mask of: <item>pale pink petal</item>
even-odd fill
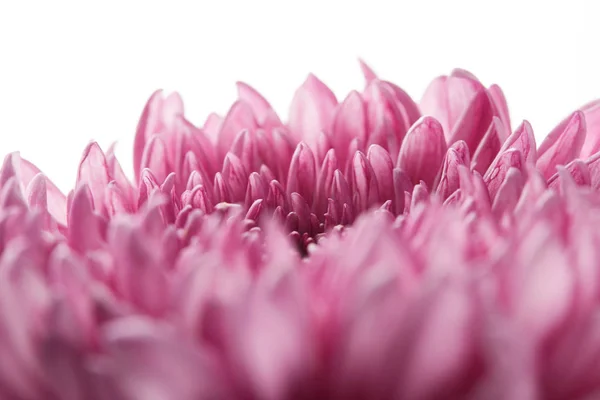
[[[432,81],[426,90],[420,102],[419,106],[422,114],[435,117],[441,123],[447,140],[449,140],[457,122],[467,108],[478,91],[482,90],[482,85],[477,81],[470,78],[459,76],[441,76]]]
[[[268,118],[271,116],[278,119],[275,113],[271,114],[272,108],[268,101],[253,88],[247,84],[240,82],[236,83],[238,94],[238,98],[251,106],[253,112],[260,125]],[[271,123],[277,123],[277,121],[271,121]],[[281,121],[278,121],[278,125],[281,125]]]
[[[359,58],[358,62],[363,75],[366,82],[368,84],[372,81],[377,79],[377,75],[375,73],[363,60]]]
[[[79,167],[77,178],[77,186],[83,184],[87,185],[91,193],[95,209],[100,213],[105,213],[104,204],[105,201],[104,196],[106,187],[111,180],[105,155],[96,142],[91,142],[86,148],[83,154]]]
[[[253,132],[258,126],[251,107],[246,103],[242,101],[238,101],[232,105],[232,106],[222,122],[218,135],[218,142],[217,147],[220,156],[223,156],[229,151],[236,137],[241,131],[246,130]]]
[[[334,117],[333,125],[329,139],[333,147],[340,158],[340,162],[345,162],[346,158],[346,152],[352,140],[357,139],[362,143],[366,143],[367,137],[366,112],[365,105],[362,98],[358,92],[352,91],[339,106]]]
[[[46,179],[47,202],[48,210],[57,223],[61,225],[66,225],[67,217],[67,201],[66,197],[57,186],[48,179]],[[34,177],[41,172],[35,165],[25,159],[20,158],[20,174],[24,185],[27,186]]]
[[[314,75],[310,74],[300,88],[296,91],[290,107],[288,125],[292,134],[297,140],[306,142],[311,148],[315,149],[316,143],[318,136],[321,132],[326,132],[330,128],[337,101],[336,97],[330,89]]]
[[[150,137],[155,134],[168,134],[171,130],[176,117],[184,113],[183,103],[181,98],[177,93],[173,93],[165,98],[162,91],[158,90],[152,95],[146,104],[139,121],[136,132],[134,144],[134,169],[136,181],[138,180],[142,169],[141,164],[146,144]]]
[[[495,107],[495,115],[498,115],[503,125],[507,131],[511,132],[511,124],[507,102],[503,92],[499,86],[494,84],[489,87],[488,92],[490,96]]]
[[[72,202],[70,206],[68,217],[68,237],[70,246],[77,251],[81,253],[98,249],[104,244],[104,225],[99,218],[94,212],[94,201],[90,190],[88,186],[84,184],[75,190]]]
[[[546,179],[550,178],[556,171],[556,166],[561,165],[565,165],[578,156],[584,143],[586,135],[585,115],[579,111],[573,114],[563,130],[554,130],[541,144],[538,151],[538,159],[536,165]]]

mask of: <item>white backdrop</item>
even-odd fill
[[[311,71],[327,83],[340,98],[353,88],[362,88],[363,82],[355,59],[362,56],[380,76],[396,82],[418,100],[430,80],[457,67],[469,69],[486,84],[497,83],[505,90],[515,126],[525,117],[532,123],[538,140],[566,115],[589,100],[600,97],[600,1],[444,1],[374,1],[276,0],[126,1],[52,1],[0,0],[0,152],[19,150],[65,190],[73,184],[80,154],[89,139],[98,140],[105,150],[112,141],[118,140],[120,160],[131,170],[131,144],[137,120],[147,97],[157,88],[179,91],[185,99],[187,115],[199,125],[210,111],[224,113],[235,98],[235,81],[243,79],[261,92],[284,116],[295,89]]]

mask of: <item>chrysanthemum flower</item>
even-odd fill
[[[201,128],[186,120],[180,96],[155,93],[144,109],[134,141],[134,179],[125,176],[111,148],[105,154],[95,142],[85,149],[73,190],[65,197],[34,165],[14,154],[6,156],[0,177],[0,400],[396,399],[592,399],[600,397],[600,230],[600,102],[590,103],[561,122],[537,148],[531,126],[525,121],[512,131],[506,101],[498,86],[484,87],[471,73],[459,70],[433,81],[418,105],[401,88],[380,79],[362,63],[367,87],[339,102],[327,86],[311,75],[297,91],[285,123],[260,94],[246,84],[238,84],[239,98],[224,118],[212,114]]]

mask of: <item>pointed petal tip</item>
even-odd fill
[[[373,70],[362,58],[358,58],[358,62],[364,78],[367,84],[379,78],[377,76],[376,74]]]

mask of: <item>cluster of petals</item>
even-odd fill
[[[296,92],[285,123],[255,89],[238,82],[238,99],[223,118],[213,113],[200,128],[186,120],[180,96],[156,92],[145,106],[136,133],[133,152],[134,178],[126,177],[111,147],[106,153],[93,141],[84,151],[73,190],[65,195],[32,164],[15,153],[6,156],[0,172],[0,400],[154,400],[453,399],[492,400],[595,399],[600,393],[600,101],[592,102],[565,118],[537,147],[531,125],[526,120],[512,130],[506,101],[499,86],[486,87],[464,69],[434,79],[418,103],[399,87],[378,77],[362,62],[366,85],[340,102],[327,86],[311,74]]]

